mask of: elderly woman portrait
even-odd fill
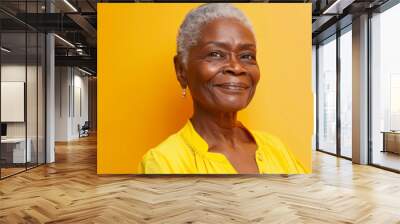
[[[228,3],[212,3],[202,5],[188,13],[180,27],[177,38],[177,53],[174,59],[176,77],[182,89],[182,97],[189,97],[189,91],[193,101],[193,114],[184,127],[176,133],[170,136],[156,147],[149,150],[144,156],[139,168],[140,173],[149,174],[297,174],[306,172],[292,152],[276,137],[266,133],[248,129],[237,118],[237,113],[247,107],[256,93],[256,88],[261,76],[257,60],[257,48],[255,36],[251,23],[241,11]]]

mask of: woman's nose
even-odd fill
[[[231,55],[233,56],[228,57],[228,61],[226,66],[224,69],[224,74],[238,75],[242,75],[246,73],[246,71],[245,69],[240,62],[241,61],[237,59],[235,55]]]

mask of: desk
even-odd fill
[[[383,151],[381,152],[390,152],[400,154],[400,132],[394,132],[391,131],[387,132],[380,132],[383,133]]]
[[[30,138],[27,139],[26,155],[25,152],[25,138],[7,138],[5,139],[1,139],[1,147],[2,152],[1,153],[2,159],[5,159],[6,163],[20,163],[31,162],[31,148],[32,142]]]

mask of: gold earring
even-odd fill
[[[184,88],[182,88],[182,97],[184,98],[186,95],[186,87]]]

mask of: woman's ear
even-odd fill
[[[176,75],[179,82],[182,88],[182,89],[186,89],[187,85],[187,79],[185,71],[185,68],[181,59],[177,54],[175,57],[174,55],[174,62]]]

